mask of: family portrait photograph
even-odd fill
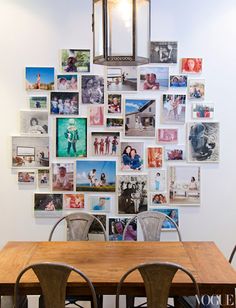
[[[12,167],[16,167],[18,168],[22,167],[27,168],[36,168],[49,167],[49,137],[37,136],[38,137],[26,136],[12,136]]]
[[[182,58],[181,63],[181,71],[182,73],[186,73],[197,74],[202,72],[202,58]]]
[[[48,109],[48,97],[44,95],[36,95],[38,96],[33,95],[31,96],[29,96],[29,108],[32,109],[36,109],[40,110],[41,109],[43,110]]]
[[[35,193],[34,196],[34,215],[37,219],[38,216],[39,218],[43,217],[47,218],[54,217],[58,217],[62,216],[63,202],[63,194]]]
[[[35,172],[33,171],[25,171],[27,172],[20,171],[22,172],[18,172],[18,183],[21,184],[35,184]]]
[[[146,175],[118,175],[117,178],[118,186],[117,184],[118,190],[118,214],[136,214],[147,210],[148,204],[147,190],[148,176]]]
[[[50,169],[38,169],[37,178],[38,176],[38,188],[44,188],[49,189],[50,187]]]
[[[65,74],[61,75],[57,75],[57,90],[63,91],[63,90],[67,91],[72,90],[70,91],[74,91],[78,90],[78,78],[76,74]]]
[[[96,156],[118,156],[120,152],[120,133],[118,132],[91,132],[91,155]]]
[[[56,118],[56,157],[87,157],[87,118]]]
[[[165,193],[151,193],[151,202],[150,206],[153,207],[155,207],[163,205],[167,205],[167,194]]]
[[[198,102],[200,103],[193,103],[192,106],[192,118],[195,119],[213,119],[214,117],[215,112],[215,108],[213,103],[201,102],[202,103]]]
[[[80,194],[74,193],[72,194],[64,194],[63,197],[63,209],[67,210],[80,209],[84,209],[85,205],[85,198],[84,194]]]
[[[94,106],[89,106],[89,122],[90,126],[103,126],[104,124],[104,108],[103,106],[99,106],[93,105]]]
[[[167,145],[169,146],[165,146],[165,160],[168,161],[182,161],[186,160],[185,145]]]
[[[78,115],[79,111],[79,93],[75,92],[51,92],[50,95],[50,112],[51,114],[62,115]]]
[[[123,130],[124,126],[124,119],[122,118],[106,118],[106,126],[108,129]]]
[[[205,96],[205,80],[203,79],[189,79],[188,90],[188,99],[191,100],[204,100]]]
[[[46,111],[21,110],[20,113],[20,132],[21,134],[34,135],[43,135],[48,134],[48,112]]]
[[[99,212],[109,212],[111,207],[111,200],[112,202],[111,196],[99,195],[90,195],[89,198],[89,205],[90,211]]]
[[[142,142],[136,142],[130,141],[132,142],[122,142],[121,145],[121,171],[141,171],[143,170],[144,160],[144,143]]]
[[[133,66],[126,66],[122,67],[107,67],[107,91],[110,92],[124,92],[137,91],[137,67]]]
[[[108,94],[108,114],[116,114],[120,115],[122,112],[122,95],[118,94]]]
[[[148,147],[147,150],[147,167],[150,168],[161,168],[163,163],[163,148],[161,147]]]
[[[140,91],[144,91],[149,90],[156,91],[160,90],[163,91],[168,90],[169,82],[169,68],[167,67],[140,67],[139,72],[140,79],[139,88]]]
[[[149,169],[149,190],[153,192],[157,192],[161,191],[161,192],[166,190],[166,170],[158,169]]]
[[[168,180],[169,202],[170,204],[187,205],[200,205],[200,167],[196,166],[170,166],[168,169]]]
[[[64,163],[66,164],[58,163],[52,163],[52,190],[55,191],[73,191],[74,189],[74,163]]]
[[[50,91],[54,90],[54,77],[55,79],[54,72],[54,68],[52,67],[26,67],[25,70],[26,86],[26,90],[29,91],[41,90],[44,91]]]
[[[84,75],[82,76],[81,77],[82,97],[82,103],[85,104],[104,104],[104,78],[103,76],[93,75]]]
[[[188,79],[187,75],[170,75],[169,79],[170,81],[170,88],[186,88],[188,83]]]
[[[61,52],[61,67],[62,71],[67,73],[74,72],[90,72],[90,50],[84,49],[62,49]]]
[[[150,63],[163,63],[176,64],[177,62],[178,42],[174,41],[151,41],[150,50]]]
[[[183,124],[185,123],[186,103],[186,95],[167,94],[163,94],[163,104],[161,113],[161,120],[162,124]]]
[[[155,137],[155,127],[156,123],[155,119],[156,111],[156,100],[140,99],[125,99],[125,137]]]
[[[81,160],[76,162],[76,191],[99,192],[115,192],[116,188],[116,161],[96,160]]]
[[[168,144],[177,143],[178,141],[178,129],[166,128],[158,128],[157,131],[157,141],[160,143],[164,143]]]
[[[113,217],[109,218],[109,241],[122,241],[123,239],[123,235],[125,227],[129,220],[129,218],[118,218]],[[130,223],[129,227],[128,227],[124,236],[124,240],[131,241],[137,241],[137,219],[136,219]]]
[[[179,209],[175,208],[159,208],[157,209],[153,209],[153,211],[156,211],[164,214],[168,216],[175,222],[178,227],[179,225]],[[162,230],[176,230],[174,223],[172,223],[169,219],[165,219],[162,226]]]
[[[219,163],[219,122],[195,122],[193,123],[188,123],[187,130],[187,140],[188,162],[208,162]]]

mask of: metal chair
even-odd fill
[[[233,249],[229,259],[229,263],[232,263],[232,261],[236,252],[236,244],[235,247]]]
[[[121,293],[123,283],[128,276],[135,271],[138,270],[142,277],[144,284],[146,293],[147,301],[147,308],[166,308],[168,300],[169,292],[173,278],[178,270],[183,272],[190,277],[192,281],[196,291],[196,295],[200,299],[199,287],[194,277],[188,270],[177,264],[165,262],[156,262],[158,263],[142,264],[134,267],[124,274],[121,279],[119,283],[117,288],[116,299],[116,308],[119,308],[119,297]],[[198,308],[198,300],[196,306]]]
[[[66,287],[68,278],[72,271],[76,273],[85,280],[91,292],[92,300],[93,304],[93,308],[97,308],[97,300],[95,290],[92,283],[86,275],[77,269],[68,265],[59,263],[36,263],[28,266],[21,271],[17,277],[14,289],[14,308],[20,308],[19,295],[20,281],[23,275],[29,270],[33,270],[39,281],[42,291],[44,302],[45,308],[65,308]]]

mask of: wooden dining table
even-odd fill
[[[227,296],[235,293],[236,284],[236,272],[221,252],[213,242],[102,242],[98,242],[87,241],[83,242],[8,242],[0,252],[0,295],[12,295],[16,278],[20,271],[28,265],[41,262],[53,262],[66,263],[79,269],[87,275],[94,285],[97,293],[102,294],[115,294],[118,282],[123,274],[132,267],[142,263],[163,262],[167,261],[176,263],[188,269],[193,275],[199,285],[200,291],[202,295],[207,294],[209,295],[216,294],[224,295],[226,299],[224,307],[227,307]],[[183,273],[177,272],[172,283],[170,296],[195,295],[195,290],[189,278]],[[138,273],[134,273],[126,280],[122,293],[130,295],[144,295],[144,286],[141,277]],[[41,290],[36,278],[32,272],[23,277],[21,292],[23,294],[40,294]],[[68,294],[88,294],[88,289],[85,283],[72,274],[69,279],[67,290]],[[229,306],[235,308],[235,304]]]

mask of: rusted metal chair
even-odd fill
[[[196,292],[196,296],[200,299],[199,287],[195,279],[191,273],[186,269],[178,264],[166,262],[158,262],[152,263],[142,264],[134,267],[127,271],[122,277],[119,283],[117,288],[116,299],[116,308],[119,308],[119,297],[122,292],[122,287],[125,280],[130,274],[137,270],[139,271],[143,280],[145,288],[147,300],[147,308],[166,308],[168,302],[169,292],[173,278],[178,270],[184,272],[192,281]],[[195,306],[198,307],[198,300]]]
[[[20,308],[19,297],[20,281],[22,277],[27,271],[32,270],[38,278],[42,291],[44,302],[45,308],[64,308],[65,306],[66,291],[67,281],[71,273],[74,272],[84,279],[90,289],[92,298],[93,308],[97,308],[97,300],[95,290],[92,283],[86,275],[79,270],[75,268],[65,264],[57,263],[36,263],[28,266],[21,271],[18,276],[16,280],[14,291],[14,308]]]

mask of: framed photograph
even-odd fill
[[[66,91],[77,91],[78,89],[78,76],[75,74],[59,74],[61,75],[57,75],[57,90],[61,91],[65,90]]]
[[[161,122],[164,124],[183,124],[185,123],[186,103],[186,95],[167,94],[163,94],[163,104],[161,112]]]
[[[25,171],[27,172],[22,171],[20,172],[18,172],[18,184],[35,184],[35,172],[33,171]]]
[[[219,163],[219,123],[215,122],[196,122],[194,123],[188,123],[187,130],[187,150],[188,154],[187,156],[189,162],[208,162]]]
[[[118,214],[136,214],[140,212],[147,211],[148,200],[147,197],[147,187],[148,175],[137,175],[131,174],[133,175],[117,175],[118,187]]]
[[[178,46],[178,42],[174,41],[152,41],[150,44],[150,63],[163,63],[176,64],[177,62],[177,56]]]
[[[205,96],[205,80],[203,79],[189,79],[188,90],[188,99],[191,100],[204,100]]]
[[[12,167],[16,167],[18,168],[22,167],[27,168],[36,168],[49,167],[49,137],[45,137],[39,136],[35,137],[29,136],[12,136]]]
[[[184,73],[193,73],[191,74],[201,73],[202,71],[202,58],[182,58],[181,67],[181,72]]]
[[[84,49],[62,49],[61,52],[61,67],[63,72],[68,72],[66,73],[73,72],[90,72],[90,50]]]
[[[193,103],[192,106],[192,118],[195,119],[212,119],[214,118],[215,110],[214,104],[205,102],[200,102],[202,103]]]
[[[21,110],[20,113],[20,133],[22,134],[35,135],[39,135],[48,134],[48,112],[46,111],[31,111]]]
[[[122,95],[118,94],[108,94],[108,114],[117,115],[121,115],[122,111]]]
[[[102,106],[94,106],[94,105],[89,107],[89,114],[90,126],[103,126],[104,124],[104,107]]]
[[[148,99],[125,99],[125,137],[155,137],[155,129],[156,101]]]
[[[93,75],[84,75],[81,77],[82,91],[82,103],[85,104],[104,104],[104,80],[103,76]]]
[[[88,196],[89,200],[89,207],[90,211],[99,212],[110,212],[111,204],[111,200],[112,202],[111,196],[101,195],[90,195]]]
[[[63,195],[61,194],[38,193],[37,193],[35,193],[34,196],[34,216],[44,218],[49,217],[47,218],[54,217],[58,217],[62,216],[63,200]]]
[[[115,156],[119,155],[120,151],[120,133],[118,132],[92,132],[91,135],[91,152],[92,156]]]
[[[95,219],[90,227],[89,232],[89,240],[99,240],[99,238],[94,236],[95,235],[101,235],[103,240],[104,238],[103,231],[99,223],[98,223]],[[93,213],[93,217],[94,215],[102,224],[105,230],[107,230],[106,221],[107,223],[107,215],[105,214],[97,214]]]
[[[168,201],[167,203],[167,194],[165,193],[151,193],[151,200],[150,207],[155,207],[165,205],[167,205]]]
[[[55,191],[73,191],[74,189],[74,163],[68,163],[64,164],[60,163],[52,163],[52,190]]]
[[[169,79],[170,81],[170,88],[183,88],[183,89],[187,88],[188,79],[187,75],[170,75]]]
[[[48,109],[48,97],[44,95],[36,95],[38,96],[33,95],[31,96],[29,96],[29,108],[31,109],[44,110]]]
[[[170,204],[187,205],[200,205],[200,167],[194,166],[172,166],[168,168],[169,177],[168,180],[169,202]]]
[[[50,91],[54,90],[54,68],[52,67],[26,67],[25,71],[26,83],[26,90],[29,91],[34,91],[39,90],[46,91]]]
[[[165,160],[168,161],[185,161],[186,159],[185,149],[185,145],[169,145],[165,147]]]
[[[123,232],[126,225],[129,220],[129,218],[109,218],[109,241],[122,241],[123,239]],[[134,220],[130,225],[126,232],[125,239],[123,240],[133,241],[137,241],[137,220]]]
[[[56,157],[87,157],[87,118],[57,118],[56,121]]]
[[[177,225],[179,228],[179,209],[177,208],[156,208],[151,210],[156,211],[164,214],[170,217]],[[163,223],[162,228],[162,230],[170,230],[168,231],[174,230],[172,231],[176,230],[176,228],[175,226],[170,220],[166,219]]]
[[[78,115],[79,111],[79,93],[75,92],[51,92],[50,95],[50,112],[51,114],[62,115]]]
[[[166,128],[161,128],[157,129],[157,139],[158,143],[169,144],[178,143],[178,129]]]
[[[100,192],[115,192],[116,188],[116,161],[96,160],[83,160],[79,161],[76,161],[76,191]]]
[[[139,71],[140,77],[139,89],[140,91],[147,90],[157,91],[159,90],[164,91],[168,90],[169,82],[169,68],[167,67],[140,67]]]
[[[85,198],[84,194],[64,194],[63,197],[63,209],[67,210],[80,209],[84,209],[85,205]]]
[[[123,130],[124,126],[124,119],[122,118],[106,118],[106,126],[108,129]]]
[[[161,192],[166,190],[166,170],[154,169],[150,169],[149,172],[149,187],[150,191],[157,192],[161,191]]]
[[[147,167],[150,168],[161,168],[163,163],[163,148],[161,147],[148,147],[147,150],[147,160],[148,164]]]
[[[45,188],[49,189],[50,187],[50,169],[38,169],[38,187],[41,188]]]
[[[121,171],[141,171],[143,170],[144,162],[144,143],[142,142],[135,142],[132,141],[128,142],[122,142],[121,145]]]
[[[124,66],[122,67],[107,67],[107,91],[110,92],[120,92],[124,91],[126,92],[133,91],[137,91],[137,67],[135,66]]]

